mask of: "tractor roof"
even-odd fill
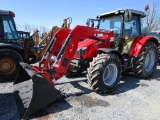
[[[125,11],[130,11],[134,14],[139,15],[143,17],[144,17],[147,15],[143,12],[138,10],[130,9],[120,9],[116,10],[104,13],[97,16],[98,18],[109,17],[116,15],[125,13]]]
[[[2,10],[0,10],[0,15],[10,15],[14,17],[15,15],[12,11]]]

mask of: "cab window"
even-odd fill
[[[139,36],[140,34],[140,27],[141,29],[140,25],[139,21],[140,23],[139,18],[139,16],[134,16],[134,14],[131,22],[125,22],[124,33],[125,36],[134,37],[135,36]]]
[[[3,16],[2,18],[2,22],[4,29],[4,39],[18,39],[18,37],[16,29],[14,23],[13,18],[9,16]]]

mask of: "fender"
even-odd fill
[[[24,52],[23,47],[21,45],[12,43],[13,44],[7,43],[0,43],[0,49],[13,49],[20,53],[21,54],[25,53]]]
[[[120,58],[123,65],[124,65],[124,61],[123,57],[119,51],[114,49],[103,48],[99,48],[98,50],[99,52],[98,53],[104,52],[107,53],[112,53],[117,55],[118,57],[119,55],[119,59]]]
[[[142,35],[138,37],[133,43],[130,50],[129,55],[130,56],[132,56],[137,57],[140,53],[140,52],[142,49],[144,45],[147,41],[151,41],[155,42],[158,47],[158,40],[155,38],[151,36],[144,36]]]

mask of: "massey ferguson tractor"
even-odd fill
[[[81,40],[78,45],[78,48],[72,60],[68,70],[66,74],[66,77],[75,77],[79,75],[83,72],[87,70],[88,74],[87,73],[87,77],[91,79],[90,73],[94,71],[95,72],[94,77],[99,76],[99,75],[95,73],[98,72],[101,68],[102,64],[100,63],[96,63],[100,60],[97,57],[97,55],[101,55],[101,53],[106,53],[106,51],[118,51],[117,55],[121,55],[119,57],[123,59],[122,62],[124,62],[122,71],[129,71],[134,72],[135,75],[139,77],[149,77],[150,75],[151,69],[154,65],[156,59],[154,59],[155,54],[153,54],[149,51],[147,54],[146,51],[142,52],[138,51],[136,53],[134,49],[137,49],[138,43],[139,41],[143,41],[146,46],[150,45],[150,42],[145,43],[147,42],[142,39],[146,39],[148,41],[148,39],[152,39],[152,43],[154,41],[152,37],[146,36],[149,32],[150,31],[146,28],[142,29],[141,23],[141,19],[146,15],[142,12],[134,10],[135,13],[131,15],[131,20],[127,21],[118,14],[118,16],[114,13],[118,11],[114,11],[109,13],[105,13],[98,16],[97,15],[97,19],[88,19],[87,22],[87,26],[94,27],[101,29],[106,29],[112,31],[114,31],[114,35],[108,40],[105,40],[105,42],[103,42],[97,39],[97,40],[88,39],[88,38]],[[111,66],[106,70],[116,74],[114,69],[114,66]],[[95,70],[92,68],[92,64],[94,66],[95,63],[96,67],[100,67],[100,69]],[[97,23],[95,27],[95,22]],[[141,54],[145,52],[145,54]],[[140,63],[144,63],[143,65]],[[107,75],[108,77],[110,73]],[[157,44],[156,40],[155,43]],[[152,54],[153,56],[150,55]],[[101,58],[100,61],[102,60]],[[109,77],[107,78],[110,79]]]
[[[74,67],[76,68],[75,71],[78,72],[82,69],[87,69],[87,75],[88,83],[95,92],[100,93],[107,93],[111,92],[115,89],[119,82],[123,71],[129,70],[133,71],[136,76],[144,78],[152,76],[155,71],[157,63],[158,57],[158,43],[157,39],[151,36],[146,36],[147,32],[147,29],[142,29],[141,23],[141,19],[145,17],[145,13],[140,11],[129,9],[122,9],[98,15],[97,19],[98,23],[97,27],[92,27],[94,26],[92,23],[91,27],[87,26],[83,26],[77,25],[72,29],[68,29],[62,28],[57,31],[52,39],[49,44],[43,56],[38,65],[29,65],[25,63],[20,63],[22,67],[21,73],[18,79],[15,81],[14,86],[17,104],[20,112],[20,116],[24,119],[26,119],[35,112],[49,104],[55,101],[59,95],[59,91],[54,88],[54,83],[67,73],[68,69],[71,71],[70,74],[74,74]]]

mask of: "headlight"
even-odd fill
[[[76,55],[80,55],[78,56],[82,55],[83,56],[84,55],[87,48],[88,47],[81,47],[83,48],[78,48],[76,52]]]

